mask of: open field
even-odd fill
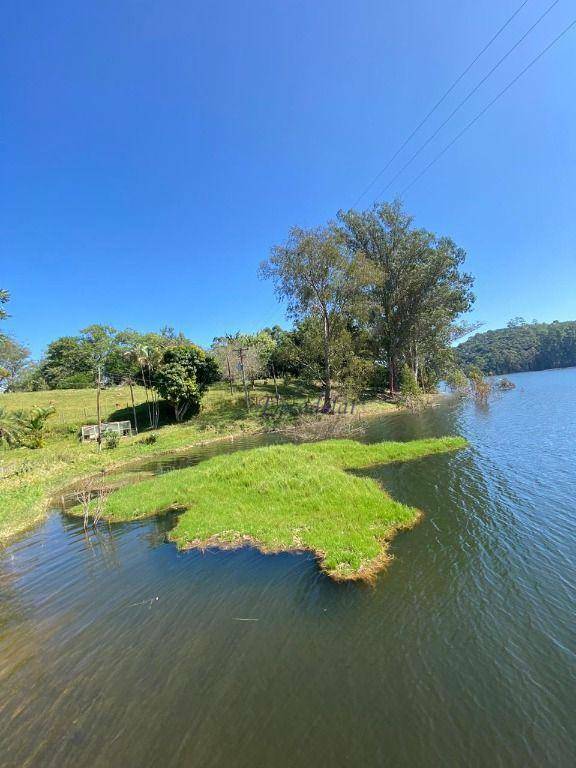
[[[85,421],[84,413],[95,416],[95,390],[59,390],[31,393],[0,394],[0,405],[14,410],[52,403],[57,411],[49,420],[45,445],[38,449],[19,448],[12,450],[0,449],[0,542],[31,526],[45,515],[50,497],[72,480],[134,460],[169,451],[180,450],[206,440],[247,432],[255,432],[275,426],[262,418],[261,408],[253,408],[248,414],[242,393],[236,391],[231,395],[226,385],[218,383],[205,394],[200,414],[182,424],[167,424],[156,430],[156,442],[149,444],[144,442],[146,434],[123,439],[117,449],[97,451],[97,446],[78,443],[78,430]],[[102,391],[102,415],[104,419],[131,418],[131,409],[125,407],[129,400],[129,389],[120,387]],[[281,386],[280,391],[286,402],[303,403],[317,395],[314,390],[294,383]],[[382,413],[395,407],[384,403],[370,402],[362,405],[362,413]],[[274,393],[272,384],[260,383],[251,393],[251,397],[262,399]],[[147,410],[142,389],[138,393],[138,418],[141,425],[147,423]]]
[[[43,407],[52,406],[57,410],[47,425],[51,431],[57,431],[63,428],[79,428],[82,424],[96,423],[96,391],[92,389],[68,389],[31,392],[0,393],[0,405],[10,410],[28,410],[34,407]],[[104,419],[116,411],[130,408],[130,391],[128,387],[119,386],[101,390],[101,403],[102,415]],[[134,397],[137,405],[145,403],[145,390],[141,387],[134,387]]]
[[[112,493],[104,503],[104,518],[113,521],[136,519],[171,509],[183,510],[180,519],[170,536],[180,547],[241,546],[249,542],[264,551],[309,550],[315,553],[323,570],[335,580],[370,580],[387,562],[387,543],[396,531],[414,525],[420,517],[419,511],[393,500],[375,480],[343,470],[359,470],[376,465],[409,460],[465,447],[466,441],[456,436],[399,443],[389,442],[368,445],[349,440],[333,440],[297,445],[271,446],[213,458],[199,465],[147,480]]]

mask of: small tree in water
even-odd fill
[[[478,367],[474,366],[469,371],[468,375],[470,383],[470,387],[472,395],[478,404],[486,404],[492,391],[492,387],[490,382],[486,381],[482,372]]]
[[[470,387],[468,378],[460,368],[452,368],[446,376],[446,383],[451,392],[460,396],[461,397],[465,397],[470,394]]]

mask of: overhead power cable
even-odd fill
[[[458,104],[448,116],[428,138],[419,147],[407,161],[396,173],[388,183],[381,191],[379,197],[386,192],[398,178],[412,163],[420,154],[438,135],[447,124],[470,99],[496,70],[544,19],[561,0],[554,0],[551,4],[532,25],[517,41],[496,63],[488,72],[477,84]]]
[[[576,18],[536,56],[478,113],[444,148],[428,164],[400,193],[402,196],[463,136],[493,105],[537,62],[576,25]]]
[[[414,129],[384,166],[360,195],[354,203],[353,208],[364,196],[377,182],[420,129],[434,113],[471,69],[474,65],[496,40],[529,1],[530,0],[524,0],[521,4],[496,32],[475,57],[454,81]]]

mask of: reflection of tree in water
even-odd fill
[[[86,566],[92,576],[96,576],[99,570],[103,565],[105,570],[111,570],[118,569],[121,563],[119,557],[114,533],[110,524],[100,521],[98,525],[86,527],[83,531],[83,536],[86,550],[90,556],[86,561]]]
[[[150,549],[155,549],[167,542],[167,538],[168,534],[176,524],[179,516],[182,512],[179,510],[171,510],[165,513],[157,515],[147,520],[147,528],[142,538],[146,541]]]

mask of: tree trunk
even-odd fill
[[[271,367],[274,384],[276,401],[278,405],[279,397],[277,382],[274,364],[272,362]]]
[[[141,372],[143,384],[145,391],[146,400],[149,419],[149,427],[152,428],[152,415],[150,403],[148,393],[148,386],[145,375],[144,371],[144,367],[142,363],[140,363]]]
[[[324,403],[322,411],[328,413],[331,407],[331,375],[329,355],[329,336],[330,332],[329,321],[326,311],[324,314],[324,385]]]
[[[101,369],[98,365],[97,376],[97,417],[98,427],[97,436],[98,450],[101,451],[102,439],[102,429],[101,414],[100,403],[101,381]]]
[[[179,423],[183,421],[185,416],[188,411],[190,406],[190,402],[186,400],[187,401],[179,401],[174,404],[175,417],[177,422]]]
[[[395,394],[396,373],[395,368],[395,361],[392,353],[390,352],[388,356],[388,370],[389,390],[391,395]]]
[[[234,393],[233,388],[233,383],[231,370],[228,351],[227,353],[226,351],[226,360],[228,372],[228,376],[231,396],[233,396]]]
[[[131,379],[129,379],[129,385],[131,397],[132,408],[134,420],[135,433],[138,434],[138,427],[137,414],[135,406],[134,396],[133,389],[133,383]]]

